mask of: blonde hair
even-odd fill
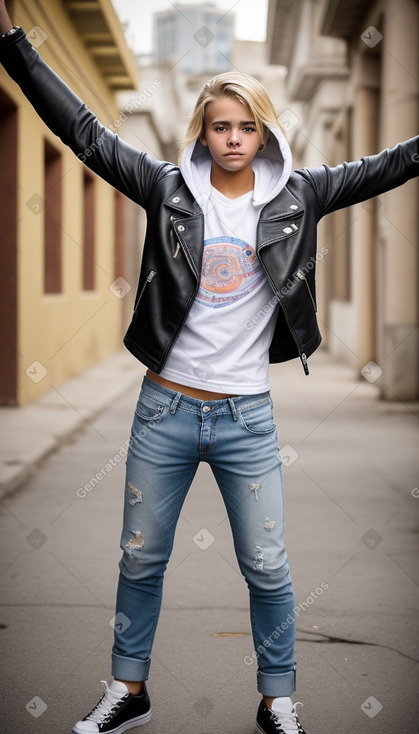
[[[263,141],[261,149],[265,148],[269,135],[268,125],[272,125],[282,129],[277,117],[272,101],[267,91],[261,83],[252,76],[236,72],[226,72],[218,75],[206,82],[197,99],[186,133],[185,137],[180,146],[180,156],[189,145],[204,135],[205,127],[205,112],[207,104],[225,95],[233,97],[251,110],[259,137]]]

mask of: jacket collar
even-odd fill
[[[302,203],[285,187],[276,197],[265,205],[262,210],[260,216],[261,221],[276,219],[292,218],[301,214],[304,210]],[[164,201],[164,205],[189,216],[193,216],[198,214],[202,214],[202,210],[185,183],[183,183],[176,191],[171,193],[169,197]]]
[[[274,199],[273,199],[264,206],[260,215],[260,221],[281,220],[296,217],[303,213],[304,207],[301,202],[288,190],[287,185]]]
[[[173,192],[164,200],[163,204],[168,207],[189,216],[200,214],[202,214],[202,211],[193,196],[191,192],[184,182],[177,190]]]

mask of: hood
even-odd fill
[[[263,206],[274,198],[284,187],[291,173],[292,167],[292,160],[291,151],[285,136],[279,128],[271,127],[267,145],[264,150],[257,153],[252,163],[255,176],[253,203],[255,207]],[[180,163],[180,169],[184,178],[185,182],[205,214],[211,193],[210,173],[212,160],[208,148],[198,140],[189,145],[183,153]]]

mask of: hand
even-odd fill
[[[12,28],[13,24],[6,9],[5,0],[0,0],[0,35],[6,32]]]

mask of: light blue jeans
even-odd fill
[[[127,460],[124,517],[121,545],[123,551],[117,595],[114,644],[112,654],[112,673],[115,678],[132,681],[148,680],[152,646],[161,606],[163,577],[172,550],[176,526],[182,506],[200,461],[205,461],[210,465],[222,495],[230,522],[238,564],[249,588],[251,623],[255,650],[251,659],[257,660],[257,689],[265,696],[289,696],[295,689],[295,669],[294,654],[295,634],[294,597],[283,537],[283,494],[281,465],[270,393],[203,402],[160,386],[144,378],[134,417]]]

